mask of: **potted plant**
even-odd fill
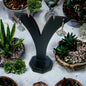
[[[4,6],[7,11],[8,15],[10,19],[19,23],[20,23],[20,22],[15,15],[15,14],[19,15],[19,13],[27,13],[29,16],[29,12],[27,10],[27,0],[3,0],[3,2]]]
[[[49,86],[43,82],[39,81],[41,82],[34,83],[33,86]]]
[[[38,0],[27,0],[27,3],[28,9],[32,15],[38,11],[40,9],[41,5],[40,1]]]
[[[3,0],[4,5],[9,9],[14,10],[18,10],[25,9],[27,6],[27,0]]]
[[[77,81],[77,80],[70,78],[65,78],[61,80],[54,86],[83,86],[80,84],[81,83]]]
[[[80,67],[84,65],[86,65],[86,58],[85,60],[86,54],[86,43],[81,41],[82,40],[77,39],[76,35],[73,35],[73,33],[68,33],[66,37],[65,35],[64,38],[60,41],[58,46],[54,49],[55,51],[55,56],[57,61],[63,66],[70,68],[75,68]]]
[[[85,15],[86,11],[86,0],[65,0],[63,6],[63,12],[64,12],[66,16],[71,17],[73,19],[78,21],[79,22],[86,22],[86,13]]]
[[[7,73],[12,73],[19,74],[24,73],[24,72],[26,68],[25,62],[19,59],[18,59],[12,63],[8,62],[4,64],[4,71]]]
[[[0,76],[0,86],[18,86],[14,80],[8,77],[4,76]]]
[[[14,34],[15,34],[15,30],[16,26],[14,22],[11,32],[8,24],[7,25],[7,30],[5,33],[4,25],[1,19],[0,20],[0,66],[3,66],[5,64],[3,63],[10,62],[11,62],[18,58],[19,58],[23,55],[25,48],[23,43],[22,43],[24,39],[13,38]]]

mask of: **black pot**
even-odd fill
[[[18,86],[14,80],[8,77],[4,76],[0,76],[0,85],[3,86]]]

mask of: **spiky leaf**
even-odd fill
[[[10,36],[11,38],[10,33],[10,29],[8,23],[7,25],[7,33],[6,40],[7,44],[10,44]]]
[[[12,43],[13,37],[15,33],[16,24],[14,22],[11,33],[10,44]]]
[[[5,31],[3,23],[1,19],[0,20],[0,44],[3,48],[4,47],[5,39]]]
[[[68,54],[68,48],[66,46],[60,45],[59,47],[58,45],[56,49],[53,49],[56,51],[56,55],[57,55],[62,58],[63,57],[65,57],[63,56]]]
[[[22,43],[24,39],[19,39],[16,44],[15,43],[12,47],[12,49],[16,49],[15,48],[20,46]]]

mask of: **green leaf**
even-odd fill
[[[13,70],[13,63],[8,62],[4,64],[4,71],[7,73],[11,73]]]
[[[15,45],[13,45],[12,49],[16,49],[15,48],[20,46],[22,43],[24,39],[19,39]]]
[[[13,39],[13,37],[15,33],[16,24],[14,22],[12,29],[11,34],[10,38],[11,36],[10,41],[10,45]]]
[[[6,41],[9,45],[10,43],[10,29],[8,23],[7,26],[7,34]]]
[[[28,10],[31,12],[36,12],[40,9],[41,5],[39,1],[40,0],[28,0],[27,3],[28,1],[27,6],[28,4]]]
[[[5,39],[5,32],[3,23],[1,19],[0,20],[0,39],[1,39],[0,43],[2,47],[4,47]]]
[[[19,74],[23,73],[25,71],[26,67],[25,62],[19,59],[17,59],[13,64],[13,69],[14,73]]]
[[[7,51],[9,50],[10,45],[8,44],[6,44],[4,50]]]
[[[5,57],[6,53],[4,50],[2,51],[1,52]]]

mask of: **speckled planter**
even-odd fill
[[[0,86],[18,86],[14,80],[8,77],[4,76],[0,76]]]
[[[73,86],[83,86],[80,84],[81,83],[76,80],[71,78],[66,78],[65,77],[66,81],[70,81],[72,85]],[[60,80],[55,86],[64,86],[62,84],[64,81],[64,79]],[[66,84],[66,86],[67,86],[67,85]]]

